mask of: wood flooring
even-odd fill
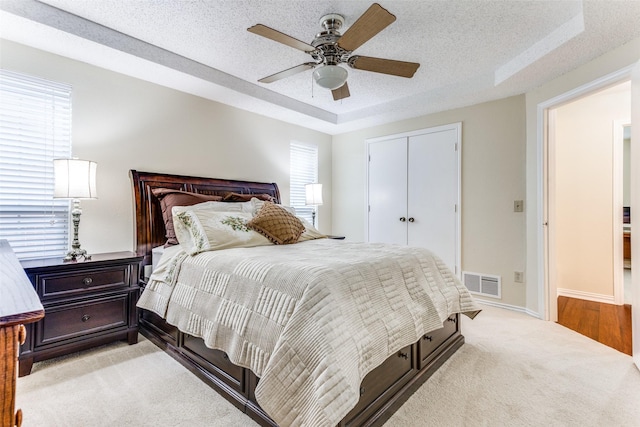
[[[628,355],[632,355],[631,310],[631,305],[616,305],[558,296],[558,323],[577,332]]]

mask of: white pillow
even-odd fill
[[[258,198],[253,198],[249,201],[252,205],[252,209],[251,213],[255,216],[256,214],[260,209],[264,205],[265,201],[257,199]],[[278,204],[278,206],[279,206],[285,209],[285,210],[293,215],[296,215],[295,208]]]
[[[205,251],[241,247],[252,247],[272,244],[268,239],[255,231],[248,228],[245,224],[252,219],[252,214],[240,211],[234,212],[222,212],[209,209],[198,209],[184,210],[173,208],[172,213],[177,239],[184,251],[192,255]]]
[[[327,238],[327,236],[318,231],[310,222],[303,218],[298,216],[298,218],[304,225],[305,229],[301,236],[299,237],[298,242],[323,238]]]
[[[230,202],[209,201],[189,206],[174,206],[172,209],[172,214],[174,217],[177,213],[194,210],[205,210],[223,212],[236,212],[253,213],[254,207],[253,203],[251,201],[243,202]]]

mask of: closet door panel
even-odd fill
[[[406,220],[407,210],[407,138],[399,138],[369,144],[369,171],[368,175],[369,195],[368,242],[407,244],[407,224]]]
[[[456,259],[457,225],[456,206],[458,195],[458,164],[456,148],[457,136],[456,130],[450,129],[410,137],[408,145],[408,245],[428,248],[441,258],[449,268],[455,271]]]

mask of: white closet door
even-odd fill
[[[407,244],[407,224],[406,220],[407,210],[407,138],[399,138],[369,144],[369,206],[368,229],[368,242]],[[400,220],[405,217],[405,221]]]
[[[408,158],[408,240],[408,245],[428,248],[442,259],[452,271],[456,271],[457,220],[456,207],[458,199],[458,161],[456,146],[458,138],[456,129],[447,129],[409,137]]]

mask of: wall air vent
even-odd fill
[[[499,276],[479,273],[463,272],[462,276],[463,278],[463,282],[469,291],[474,294],[496,298],[501,298],[501,277]]]

